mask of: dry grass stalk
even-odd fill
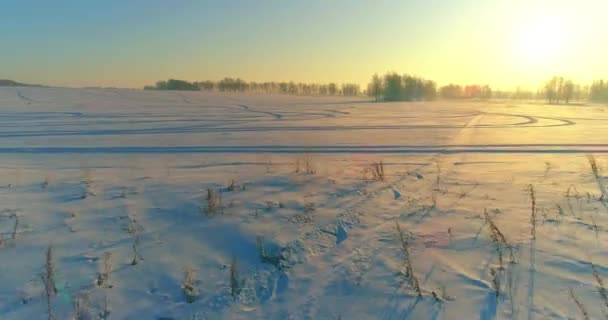
[[[407,281],[410,286],[417,294],[420,298],[422,296],[422,292],[419,283],[419,281],[414,272],[411,261],[411,257],[409,249],[409,243],[405,234],[402,230],[399,223],[396,221],[396,230],[398,234],[402,253],[403,253],[405,270],[401,272],[401,273]]]
[[[53,254],[53,250],[51,245],[49,245],[46,252],[45,271],[41,274],[41,278],[44,286],[47,305],[47,312],[48,320],[56,319],[55,318],[52,307],[52,300],[57,294],[57,290],[55,282],[55,268]]]
[[[576,295],[573,289],[571,288],[568,289],[570,298],[574,301],[582,315],[584,320],[590,320],[589,315],[587,310],[580,300]]]
[[[133,213],[128,215],[128,220],[129,220],[127,228],[127,232],[131,235],[132,241],[133,261],[132,259],[131,265],[137,265],[140,260],[144,260],[139,252],[138,248],[140,239],[140,234],[144,229],[138,222],[137,216],[134,211]]]
[[[134,212],[130,211],[127,215],[128,223],[127,228],[127,232],[130,234],[137,234],[141,231],[143,231],[143,226],[142,228],[138,221],[137,214]]]
[[[13,242],[16,241],[17,232],[19,224],[19,219],[17,214],[16,213],[12,215],[14,220],[13,230],[12,231],[11,235],[11,239]]]
[[[8,232],[4,233],[0,232],[0,246],[2,246],[5,244],[10,244],[14,245],[16,241],[17,233],[18,233],[19,219],[17,213],[14,213],[9,216],[6,218],[14,220],[13,221],[13,225],[12,229],[10,233]],[[5,234],[7,237],[10,235],[10,241],[9,243],[8,238],[5,238]],[[2,218],[1,215],[0,218]]]
[[[598,179],[600,178],[600,170],[596,160],[595,156],[591,154],[589,154],[588,156],[587,154],[588,161],[589,163],[595,178]]]
[[[590,218],[591,220],[594,232],[595,232],[596,238],[597,240],[599,237],[599,228],[594,218],[593,217],[592,215]]]
[[[597,285],[597,289],[606,307],[607,309],[608,307],[608,292],[605,287],[603,279],[602,279],[593,263],[591,263],[593,277],[595,278]]]
[[[373,180],[380,181],[385,181],[385,175],[384,164],[381,160],[380,162],[375,162],[371,164],[371,171]]]
[[[543,176],[543,180],[546,179],[549,173],[552,168],[552,166],[550,162],[545,162],[545,170]]]
[[[110,252],[106,251],[103,255],[102,261],[103,265],[102,272],[98,273],[97,285],[107,289],[113,287],[110,283],[110,277],[112,270],[112,255]]]
[[[100,313],[99,311],[99,318],[105,320],[107,320],[108,319],[111,312],[110,311],[109,297],[107,293],[108,292],[104,292],[101,309],[102,309]]]
[[[48,187],[49,183],[49,180],[48,175],[41,184],[41,188],[44,189],[47,187]]]
[[[605,204],[604,200],[606,200],[606,192],[607,194],[606,188],[604,185],[604,181],[601,174],[601,169],[597,163],[597,162],[594,155],[588,153],[587,158],[589,161],[589,166],[591,166],[591,172],[593,172],[593,176],[594,176],[596,181],[602,195],[599,200],[602,204],[606,205]]]
[[[534,241],[536,238],[536,226],[537,218],[536,214],[537,212],[536,203],[536,199],[534,187],[532,184],[530,184],[528,190],[529,188],[529,192],[531,201],[531,214],[530,218],[531,228],[531,236]]]
[[[212,215],[223,213],[222,198],[221,192],[208,188],[207,191],[206,200],[207,204],[207,208],[206,210],[207,214]]]
[[[139,244],[139,235],[135,235],[132,237],[133,241],[132,243],[133,259],[130,265],[136,265],[138,264],[140,260],[144,260],[140,253],[139,252],[138,248]]]
[[[266,174],[267,172],[267,174],[272,172],[273,163],[271,159],[268,159],[265,164]]]
[[[196,287],[196,276],[194,272],[191,268],[185,268],[184,272],[184,276],[182,284],[182,289],[187,302],[192,303],[197,299],[199,295],[199,291]]]
[[[73,303],[74,313],[74,320],[92,320],[93,318],[90,311],[91,304],[89,295],[86,293],[79,293],[76,297]]]
[[[516,263],[514,255],[513,248],[509,243],[504,235],[497,226],[488,214],[487,209],[484,209],[484,213],[485,221],[489,228],[491,238],[496,247],[497,252],[499,255],[499,260],[501,267],[503,266],[502,261],[503,261],[502,256],[502,245],[509,250],[510,258],[510,263]]]
[[[296,160],[295,167],[296,165],[295,172],[298,173],[303,172],[307,174],[314,174],[317,172],[316,171],[312,157],[308,154],[304,154],[306,155],[299,156]]]
[[[235,190],[236,188],[236,184],[234,179],[231,179],[230,183],[228,187],[226,187],[226,191],[230,192]]]
[[[238,264],[237,260],[236,255],[234,255],[230,266],[230,282],[231,294],[234,300],[236,300],[241,291],[242,287],[242,281],[241,281],[238,269]]]
[[[442,170],[441,169],[441,164],[440,166],[439,162],[435,162],[436,170],[436,180],[435,182],[436,186],[436,190],[440,190],[441,178],[441,174]]]
[[[304,156],[304,165],[305,173],[310,174],[315,174],[316,172],[313,161],[311,156],[307,154],[307,155]]]
[[[83,200],[89,196],[96,196],[96,193],[94,189],[94,181],[92,175],[89,171],[85,171],[85,178],[83,182],[85,188],[84,192],[82,196]]]
[[[492,281],[495,291],[495,292],[497,298],[500,294],[501,287],[500,276],[500,269],[492,268],[490,268],[490,273],[492,277]]]

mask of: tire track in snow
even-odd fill
[[[254,113],[257,113],[269,115],[273,117],[278,120],[280,120],[284,117],[280,114],[266,111],[260,111],[252,108],[246,105],[239,105],[243,110]]]

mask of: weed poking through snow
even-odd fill
[[[139,239],[141,238],[137,234],[132,237],[133,242],[132,243],[133,258],[131,264],[132,266],[137,265],[139,262],[144,260],[140,253],[139,252],[138,248],[139,244]]]
[[[73,303],[74,315],[74,320],[92,320],[93,318],[90,311],[91,305],[90,298],[87,293],[79,293],[75,298]]]
[[[419,283],[419,281],[414,272],[412,265],[411,257],[409,247],[409,242],[406,235],[402,230],[399,223],[396,221],[396,230],[398,235],[402,253],[403,253],[405,271],[404,269],[400,273],[404,278],[412,289],[416,292],[416,294],[420,297],[422,296],[422,292]]]
[[[314,174],[317,172],[316,171],[312,157],[308,154],[306,154],[296,158],[295,167],[295,172],[298,173],[302,172],[308,174]]]
[[[107,289],[113,287],[110,283],[110,277],[112,270],[112,255],[110,252],[106,251],[103,255],[102,262],[102,271],[98,273],[97,281],[97,285]]]
[[[206,207],[206,212],[209,216],[213,216],[217,214],[223,214],[222,196],[221,192],[208,188],[207,193],[205,198],[207,206]]]
[[[488,226],[490,233],[491,238],[496,248],[499,260],[500,267],[503,268],[503,247],[509,250],[510,259],[510,263],[514,264],[516,263],[513,248],[509,243],[504,235],[498,227],[491,218],[488,213],[487,209],[484,209],[484,214],[485,222]]]
[[[592,273],[593,276],[596,281],[597,285],[597,290],[601,297],[608,311],[608,292],[605,287],[603,279],[599,274],[597,270],[597,269],[593,263],[591,263]]]
[[[499,297],[501,289],[500,274],[500,268],[492,268],[494,267],[490,268],[490,274],[492,279],[492,283],[495,290],[495,293],[496,297]]]
[[[87,170],[85,170],[85,177],[83,181],[81,183],[84,187],[83,195],[80,198],[85,199],[90,196],[96,196],[96,194],[94,186],[94,181],[91,173]]]
[[[184,268],[184,277],[182,283],[182,289],[187,302],[192,303],[197,300],[199,296],[199,292],[196,286],[197,281],[196,276],[192,268]]]
[[[589,315],[587,310],[578,297],[572,288],[569,288],[568,292],[570,297],[574,302],[577,306],[582,315],[584,320],[589,320]]]
[[[238,263],[236,255],[233,255],[233,256],[230,267],[230,283],[231,295],[234,301],[235,300],[237,299],[241,291],[243,285],[243,281],[240,278],[239,272],[238,269]]]
[[[537,214],[536,199],[534,187],[531,183],[528,188],[531,201],[531,214],[530,218],[531,230],[531,236],[534,241],[536,238],[536,225],[537,219],[536,212]]]
[[[385,181],[385,175],[384,164],[381,160],[380,162],[375,162],[371,164],[370,169],[372,175],[372,179],[378,181]]]
[[[55,318],[52,307],[52,300],[57,294],[57,290],[55,280],[55,267],[54,263],[53,250],[51,245],[49,245],[46,254],[45,269],[41,276],[42,281],[44,286],[47,305],[47,312],[48,320],[56,319]]]
[[[127,232],[131,235],[132,243],[133,259],[130,265],[137,265],[140,260],[144,260],[140,253],[138,249],[140,240],[140,235],[144,228],[139,224],[136,213],[132,213],[127,215],[128,221]]]

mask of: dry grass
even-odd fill
[[[127,217],[128,221],[127,232],[131,235],[132,243],[133,259],[130,265],[137,265],[140,260],[143,260],[143,258],[139,252],[138,248],[139,246],[141,232],[145,231],[143,227],[139,222],[139,221],[135,212],[130,212]]]
[[[131,264],[132,265],[137,265],[139,262],[144,260],[140,253],[138,249],[140,236],[137,234],[132,237],[132,246],[133,258]]]
[[[11,239],[13,242],[13,244],[16,240],[17,233],[19,224],[19,218],[16,212],[12,216],[14,220],[13,228],[12,231],[11,235]]]
[[[590,220],[591,220],[594,232],[597,240],[598,238],[599,240],[599,228],[593,216],[590,216]]]
[[[607,210],[608,210],[608,204],[606,204],[606,201],[608,197],[607,195],[608,191],[607,191],[603,181],[601,173],[601,169],[598,164],[595,157],[592,155],[587,155],[587,156],[592,172],[597,183],[601,193],[601,197],[598,199]]]
[[[591,264],[592,270],[592,274],[597,284],[597,290],[601,297],[607,309],[608,309],[608,293],[605,287],[603,279],[599,274],[594,264],[592,262]]]
[[[11,245],[15,245],[18,232],[19,222],[19,218],[16,212],[13,213],[7,216],[0,216],[0,219],[4,218],[11,219],[13,225],[10,232],[8,232],[4,233],[0,232],[0,247],[6,244]]]
[[[41,184],[41,188],[43,189],[47,188],[49,184],[49,179],[47,175],[44,180]]]
[[[595,156],[591,154],[589,154],[588,156],[587,154],[588,161],[589,163],[595,178],[598,179],[600,178],[600,169],[597,163]]]
[[[102,271],[98,273],[97,281],[97,285],[107,289],[113,287],[110,283],[110,278],[112,270],[112,255],[110,252],[106,251],[103,255],[102,262]]]
[[[56,269],[54,264],[53,249],[51,245],[49,245],[46,252],[45,268],[44,273],[41,274],[41,278],[44,286],[47,305],[47,319],[50,320],[55,319],[52,306],[52,300],[57,294],[57,290],[55,280]]]
[[[96,196],[94,181],[92,173],[88,170],[84,170],[84,176],[85,176],[82,182],[84,186],[84,192],[82,196],[82,200],[90,196]]]
[[[549,162],[545,162],[545,169],[543,175],[543,180],[545,180],[548,176],[548,175],[552,168],[552,164]]]
[[[435,188],[438,192],[439,191],[441,190],[440,185],[441,187],[441,175],[442,171],[441,166],[436,160],[435,164],[436,168],[436,175]]]
[[[536,197],[534,187],[531,183],[528,188],[529,193],[531,201],[531,214],[530,218],[531,230],[531,236],[534,241],[536,238],[536,230],[537,216]]]
[[[411,257],[409,247],[409,242],[406,235],[402,230],[399,223],[396,221],[396,230],[398,235],[402,253],[403,253],[404,262],[404,266],[405,270],[402,270],[401,273],[409,285],[416,293],[420,297],[422,296],[422,292],[420,286],[419,281],[414,272],[412,265]]]
[[[485,209],[484,214],[485,222],[489,229],[491,238],[495,245],[499,260],[499,263],[502,269],[503,265],[503,247],[509,250],[510,259],[510,263],[514,264],[516,263],[515,259],[512,245],[508,242],[506,238],[502,232],[494,222],[489,215],[487,209]]]
[[[226,188],[225,190],[229,192],[234,191],[235,191],[236,187],[236,183],[234,179],[231,179],[230,183],[229,184]]]
[[[230,280],[231,296],[235,301],[238,297],[241,291],[242,287],[243,284],[239,274],[238,267],[238,262],[236,256],[237,255],[234,255],[231,262],[230,269]]]
[[[110,308],[109,297],[107,293],[105,291],[103,297],[103,298],[101,306],[101,311],[99,315],[99,318],[105,320],[106,320],[109,318],[111,311],[110,313]]]
[[[87,293],[79,293],[75,298],[73,303],[74,315],[74,320],[92,320],[93,318],[90,310],[91,306],[90,298]]]
[[[316,172],[315,166],[311,155],[307,154],[299,156],[296,158],[295,167],[295,172],[298,173],[315,174]]]
[[[196,286],[197,279],[193,269],[189,268],[184,268],[184,275],[182,283],[182,289],[187,302],[192,303],[197,300],[198,296],[199,296],[199,292]]]
[[[205,198],[206,202],[206,213],[211,216],[223,213],[222,196],[221,192],[208,188],[207,193]]]
[[[273,172],[272,167],[273,169],[273,163],[271,159],[268,159],[265,163],[265,165],[266,173],[269,174]]]
[[[570,298],[574,301],[577,306],[577,307],[581,313],[584,320],[590,320],[589,315],[587,310],[580,300],[577,296],[572,288],[568,288],[570,289],[568,290]]]
[[[501,269],[497,268],[490,268],[490,273],[492,281],[493,286],[495,290],[495,293],[496,297],[499,297],[501,291],[500,272]]]
[[[378,181],[385,181],[385,176],[384,163],[381,161],[377,162],[375,162],[370,165],[370,171],[372,175],[372,179]]]

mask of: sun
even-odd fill
[[[554,62],[563,55],[567,48],[570,37],[570,32],[566,21],[557,16],[535,16],[522,21],[515,26],[514,43],[515,53],[519,56],[519,60],[527,64],[545,64]]]

